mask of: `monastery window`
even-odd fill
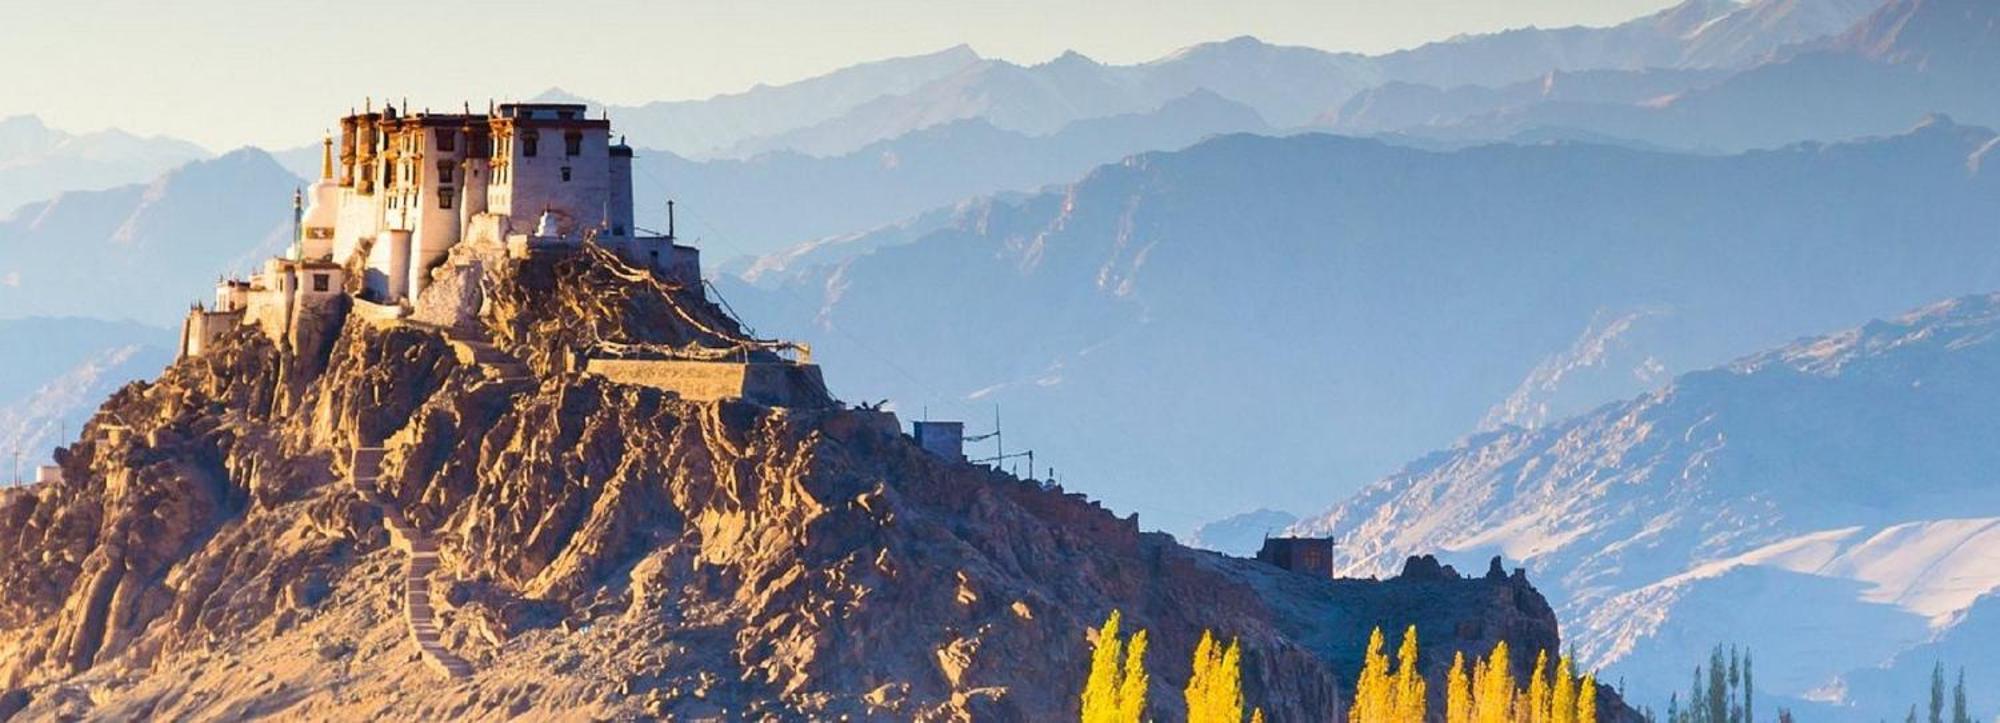
[[[449,161],[439,161],[437,165],[438,171],[438,183],[443,184],[449,184],[454,182],[455,168],[455,164]]]
[[[530,131],[522,135],[521,139],[523,143],[522,148],[522,155],[525,157],[537,157],[539,136],[538,132]]]
[[[572,168],[568,166],[563,166],[561,169],[561,180],[564,182],[568,182],[572,180]]]
[[[322,273],[317,273],[312,275],[312,291],[322,293],[330,291],[330,279],[328,274]]]
[[[582,134],[578,132],[570,132],[565,135],[565,154],[568,156],[577,156],[581,155]]]
[[[445,129],[439,129],[435,132],[437,149],[442,152],[452,152],[456,150],[456,140],[457,136],[456,131]]]
[[[450,187],[440,187],[438,193],[438,208],[448,210],[453,208],[454,198],[454,190]]]

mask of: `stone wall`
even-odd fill
[[[199,309],[193,309],[184,321],[179,348],[179,357],[193,357],[198,356],[221,335],[241,324],[244,314],[240,311],[206,311]]]
[[[747,363],[695,361],[590,359],[585,370],[618,383],[646,386],[671,391],[686,399],[700,401],[739,398],[771,406],[802,407],[826,406],[830,402],[817,366],[785,363]]]

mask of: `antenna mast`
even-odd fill
[[[995,428],[994,435],[996,446],[995,468],[998,468],[999,464],[1006,459],[1002,434],[999,405],[995,404]]]

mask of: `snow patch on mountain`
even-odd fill
[[[1887,665],[1912,648],[1949,637],[1978,601],[2000,590],[2000,455],[1991,443],[2000,433],[2000,294],[1957,298],[1896,318],[1790,344],[1716,369],[1683,375],[1663,389],[1535,429],[1508,427],[1467,438],[1454,448],[1425,457],[1295,531],[1335,535],[1345,575],[1380,574],[1408,554],[1439,551],[1461,566],[1495,553],[1521,561],[1543,580],[1587,666],[1606,668],[1664,696],[1715,642],[1736,642],[1756,649],[1768,692],[1833,704],[1826,716],[1871,718],[1891,712],[1850,696],[1849,673]],[[1990,665],[1999,662],[1989,650],[1951,664]]]

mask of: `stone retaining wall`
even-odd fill
[[[830,399],[817,366],[808,364],[714,362],[706,361],[590,359],[585,370],[615,382],[651,387],[671,391],[686,399],[700,401],[739,398],[771,406],[792,407],[815,407],[829,405]]]

